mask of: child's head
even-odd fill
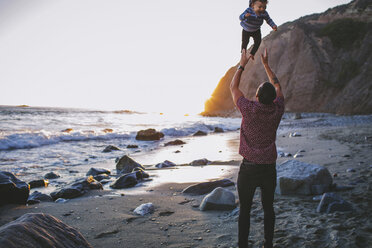
[[[264,13],[265,9],[266,11],[266,6],[268,2],[267,0],[252,0],[251,2],[251,6],[249,7],[253,8],[254,12],[259,13]]]

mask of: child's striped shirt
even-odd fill
[[[240,16],[241,23],[240,23],[244,30],[251,32],[257,31],[261,26],[263,24],[263,20],[265,20],[272,28],[276,25],[270,17],[267,11],[266,11],[262,14],[257,15],[253,10],[251,7],[248,7]],[[251,16],[245,17],[245,16],[248,12]]]

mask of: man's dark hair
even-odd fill
[[[265,82],[258,90],[257,95],[259,102],[265,104],[269,104],[273,103],[273,102],[276,97],[276,92],[275,88],[271,83],[267,82]]]

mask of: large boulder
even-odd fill
[[[51,193],[51,197],[55,200],[59,198],[70,199],[78,197],[84,194],[88,191],[92,189],[103,189],[103,187],[101,183],[97,181],[91,176],[88,177],[83,179],[81,179],[74,183],[69,185],[62,189]]]
[[[142,130],[138,131],[137,136],[136,134],[136,139],[139,140],[150,141],[155,140],[159,140],[164,137],[164,134],[161,132],[159,132],[154,129],[145,129],[147,130]]]
[[[319,165],[311,164],[306,163],[295,160],[289,160],[281,164],[276,166],[277,172],[277,182],[276,193],[283,195],[293,194],[304,195],[317,195],[329,191],[332,185],[332,177],[328,169],[324,167]]]
[[[224,187],[233,186],[234,184],[231,180],[227,179],[221,179],[223,180],[218,180],[209,182],[205,182],[192,185],[183,190],[183,193],[197,195],[201,195],[206,194],[214,190],[215,188],[220,187]]]
[[[128,156],[126,155],[124,155],[117,161],[116,168],[118,172],[118,173],[123,174],[129,173],[133,171],[133,169],[138,167],[142,169],[143,170],[145,169],[142,165],[138,163]]]
[[[0,207],[1,205],[10,204],[26,204],[29,194],[30,189],[28,184],[16,178],[14,174],[9,172],[4,171],[0,171]]]
[[[29,213],[22,216],[16,220],[0,227],[0,247],[13,248],[25,247],[30,248],[41,248],[39,247],[62,248],[68,247],[75,248],[91,248],[91,246],[79,231],[65,224],[58,219],[50,215],[41,213]]]
[[[219,187],[214,189],[211,193],[204,197],[204,198],[199,207],[200,211],[213,210],[223,210],[221,211],[236,209],[235,196],[231,191]]]

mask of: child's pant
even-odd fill
[[[249,38],[252,37],[253,37],[254,43],[254,45],[250,52],[250,54],[254,56],[258,49],[260,45],[261,41],[261,31],[259,28],[257,31],[251,32],[245,31],[243,28],[242,35],[242,41],[241,52],[243,49],[247,49],[248,44],[249,42]]]
[[[244,159],[241,163],[237,182],[237,186],[240,204],[240,212],[238,224],[238,234],[239,248],[248,248],[248,240],[250,225],[250,215],[252,202],[256,188],[261,187],[261,200],[264,212],[264,247],[269,248],[273,247],[273,239],[275,219],[275,214],[273,206],[275,188],[276,186],[276,164],[255,164]]]

